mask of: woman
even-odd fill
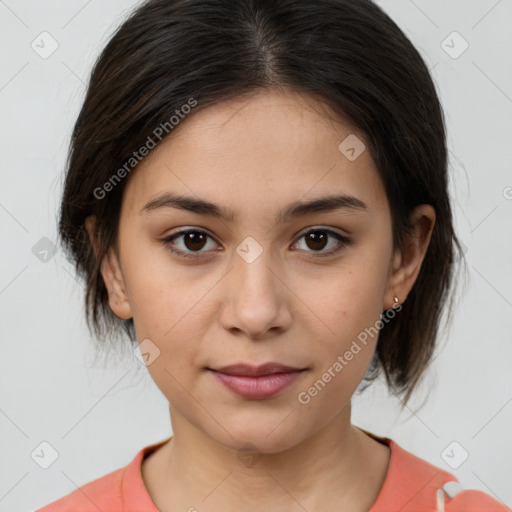
[[[131,463],[42,508],[40,512],[75,511],[142,511],[291,510],[400,511],[508,510],[482,491],[462,490],[453,475],[414,456],[392,441],[355,427],[351,422],[351,397],[362,381],[368,384],[383,372],[391,390],[407,402],[432,357],[442,311],[448,304],[459,243],[454,231],[447,185],[447,155],[443,114],[432,80],[419,54],[395,23],[371,1],[151,0],[141,5],[111,38],[94,68],[84,104],[74,129],[60,217],[60,236],[87,285],[86,306],[99,341],[114,333],[127,334],[169,405],[173,435],[163,442],[142,448]]]

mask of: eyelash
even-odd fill
[[[161,240],[166,248],[182,257],[189,259],[196,259],[202,257],[202,253],[188,253],[178,249],[175,249],[172,240],[188,233],[194,233],[203,234],[213,239],[208,233],[199,229],[187,229],[175,233]],[[338,233],[328,229],[316,228],[303,233],[299,238],[299,240],[306,236],[308,234],[314,232],[322,232],[330,235],[342,243],[334,249],[317,254],[312,253],[311,257],[316,258],[322,258],[332,256],[342,251],[344,247],[350,244],[350,240],[346,237]]]

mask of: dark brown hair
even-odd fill
[[[135,347],[136,341],[132,320],[124,321],[115,316],[108,305],[108,294],[100,272],[100,262],[110,247],[117,248],[117,231],[123,191],[132,171],[126,165],[135,152],[154,136],[156,128],[164,126],[172,137],[170,118],[193,98],[196,104],[190,115],[209,105],[269,87],[276,87],[318,97],[334,115],[360,129],[385,185],[392,215],[394,248],[402,248],[409,227],[408,215],[417,204],[431,204],[436,210],[436,221],[429,247],[416,282],[396,318],[382,327],[375,355],[364,381],[371,382],[383,370],[390,389],[398,395],[405,393],[404,404],[433,356],[444,306],[452,286],[456,250],[463,255],[454,230],[448,190],[446,137],[443,113],[433,82],[423,59],[405,35],[383,10],[369,0],[150,0],[140,5],[116,31],[93,67],[86,96],[72,134],[59,221],[59,235],[66,251],[86,285],[85,302],[88,326],[104,344],[113,335],[127,334]],[[83,221],[91,214],[97,217],[98,256],[93,250]],[[124,167],[123,179],[112,182],[114,173]],[[99,193],[109,181],[108,194]]]

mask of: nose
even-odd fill
[[[293,294],[286,283],[286,277],[281,265],[272,259],[269,249],[263,249],[255,259],[245,257],[242,246],[242,251],[234,255],[232,268],[227,276],[223,285],[222,309],[220,318],[223,328],[234,334],[243,334],[253,340],[260,340],[276,336],[287,330],[292,323],[292,316],[290,304]]]

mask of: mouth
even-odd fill
[[[226,366],[219,368],[209,368],[210,370],[229,375],[239,376],[256,377],[271,375],[278,373],[288,373],[301,371],[300,368],[289,366],[274,362],[270,362],[257,366],[242,363]]]
[[[297,368],[277,363],[267,363],[259,366],[255,366],[244,364],[231,365],[215,369],[211,368],[207,368],[228,390],[246,399],[264,399],[272,397],[278,394],[295,381],[306,369]]]

